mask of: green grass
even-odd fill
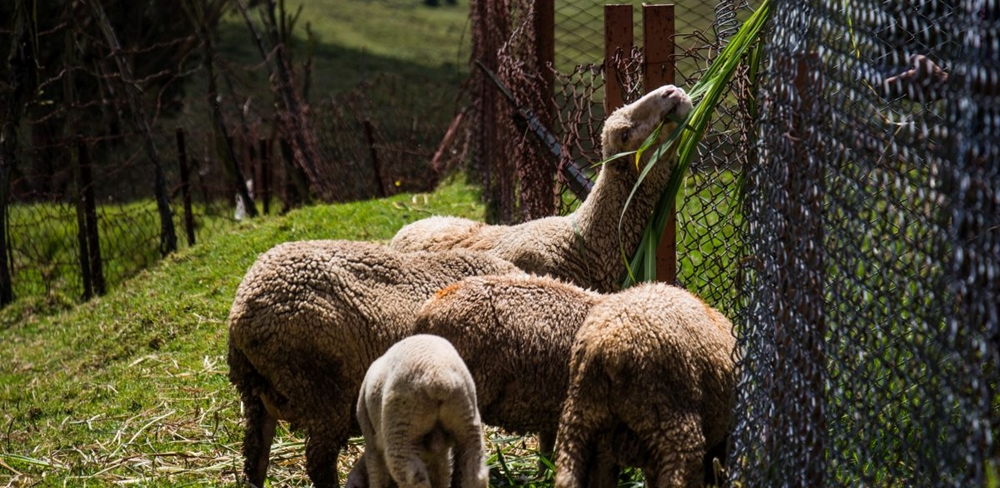
[[[0,364],[0,485],[45,485],[92,486],[134,482],[144,486],[225,485],[233,482],[240,465],[239,447],[242,440],[238,400],[227,379],[225,361],[226,317],[238,283],[258,254],[283,241],[322,238],[385,240],[405,223],[437,213],[482,218],[476,190],[456,179],[428,196],[399,195],[388,199],[300,209],[282,217],[270,216],[236,225],[233,231],[207,237],[202,244],[180,251],[134,277],[107,295],[55,315],[29,315],[0,331],[4,359]],[[276,439],[272,480],[282,485],[306,483],[300,437],[284,432]]]

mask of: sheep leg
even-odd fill
[[[316,488],[335,488],[339,487],[338,457],[341,450],[346,447],[350,432],[351,420],[351,403],[329,399],[317,403],[327,408],[310,408],[309,412],[326,413],[326,416],[309,418],[305,423],[307,435],[305,444],[306,464],[306,469],[310,479]],[[314,390],[298,389],[297,391],[316,391]]]
[[[348,438],[346,432],[340,435],[326,435],[311,431],[306,440],[305,452],[306,456],[306,468],[310,479],[316,488],[339,488],[339,476],[337,468],[338,457],[341,447],[346,445]]]
[[[251,485],[258,488],[263,487],[269,463],[270,448],[275,434],[277,420],[269,414],[260,398],[256,395],[247,393],[242,395],[242,401],[244,406],[245,430],[242,451],[244,458],[244,474]]]
[[[485,444],[481,420],[475,406],[475,398],[470,396],[463,402],[455,401],[443,403],[439,415],[439,419],[444,430],[454,442],[454,447],[452,451],[454,462],[454,469],[451,474],[451,488],[486,488],[488,484],[488,470],[485,464]]]
[[[615,460],[614,453],[609,449],[611,433],[606,433],[599,437],[596,448],[595,460],[589,474],[588,483],[588,488],[617,488],[619,479],[621,472],[621,467]]]
[[[564,412],[560,424],[558,436],[560,449],[556,454],[556,469],[555,488],[583,488],[589,485],[591,464],[595,461],[596,453],[594,448],[597,436],[594,430],[584,426],[580,415],[569,412]]]
[[[701,427],[701,416],[693,412],[680,412],[675,416],[660,421],[655,432],[651,432],[647,438],[652,441],[649,447],[656,472],[657,488],[683,487],[681,486],[694,487],[701,486],[703,482],[703,460],[706,452],[704,436]]]
[[[365,452],[363,455],[363,459],[367,468],[368,478],[368,488],[389,488],[393,485],[393,481],[387,467],[385,458],[382,452],[371,444],[366,442]]]
[[[371,485],[369,480],[367,464],[367,458],[364,453],[356,460],[356,461],[352,469],[348,475],[345,484],[345,488],[369,488]]]
[[[425,405],[407,401],[386,401],[383,406],[382,419],[394,419],[387,425],[383,425],[385,452],[385,462],[389,472],[400,488],[431,488],[430,472],[420,455],[425,451],[425,441],[434,439],[428,439],[428,434],[434,430],[437,419],[436,410]],[[415,412],[434,412],[434,415],[414,415]]]
[[[230,370],[229,378],[240,394],[244,410],[244,439],[242,447],[242,453],[244,457],[244,474],[251,485],[257,487],[263,487],[269,462],[270,447],[275,433],[277,420],[266,408],[263,401],[254,391],[266,386],[267,382],[253,366],[245,354],[230,341],[227,362]]]
[[[454,478],[460,481],[460,488],[486,488],[488,484],[488,469],[485,464],[484,447],[481,433],[478,438],[469,438],[462,442],[457,444],[454,450],[455,464]]]
[[[588,381],[586,387],[575,384],[571,385],[567,397],[560,419],[557,438],[560,446],[556,454],[556,488],[594,488],[617,487],[618,472],[619,468],[615,464],[613,454],[608,448],[615,423],[607,405],[596,399],[609,398],[610,387],[601,381]]]
[[[543,431],[538,433],[539,451],[539,455],[547,460],[552,461],[553,457],[556,435],[556,431]],[[544,460],[540,459],[538,463],[538,474],[540,478],[548,469],[549,465]]]
[[[452,467],[451,450],[448,445],[449,441],[445,432],[440,428],[435,428],[428,436],[425,442],[430,455],[426,456],[431,486],[435,488],[443,488],[449,486],[452,478]]]

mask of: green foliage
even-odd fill
[[[146,486],[231,485],[242,462],[239,452],[242,436],[238,399],[226,377],[225,359],[228,310],[242,276],[259,254],[283,241],[321,238],[387,240],[404,224],[436,213],[482,219],[477,191],[457,178],[430,195],[398,195],[389,199],[299,209],[284,216],[268,216],[234,225],[231,231],[208,235],[196,246],[184,249],[131,278],[104,297],[53,315],[31,314],[0,330],[4,361],[0,361],[0,421],[4,427],[0,439],[0,485],[53,485],[84,486],[136,483]],[[282,429],[273,452],[272,480],[281,485],[306,485],[301,438]]]
[[[637,282],[655,280],[655,251],[681,187],[691,161],[697,154],[698,145],[732,77],[748,52],[752,53],[751,60],[759,61],[759,53],[753,49],[758,45],[758,38],[770,15],[771,0],[764,0],[724,48],[689,94],[696,103],[692,111],[650,158],[636,186],[640,185],[645,174],[672,145],[676,144],[677,164],[671,175],[668,185],[658,201],[652,217],[644,232],[640,246],[628,265],[629,272],[623,285],[627,287]],[[636,153],[649,150],[655,140],[652,136]]]

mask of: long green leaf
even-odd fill
[[[672,135],[662,146],[668,146],[677,141],[677,164],[672,172],[666,188],[658,201],[651,219],[644,231],[641,244],[630,262],[626,262],[628,272],[624,279],[623,287],[629,287],[637,282],[655,280],[655,252],[690,164],[697,153],[697,147],[720,100],[725,89],[748,51],[757,44],[760,35],[769,18],[772,0],[764,0],[722,51],[689,94],[697,103],[685,122],[674,131],[680,135],[676,138]],[[657,163],[659,158],[666,151],[656,151],[651,156],[647,167]],[[752,62],[759,62],[759,52],[754,52]],[[682,130],[685,125],[692,130]],[[639,270],[639,274],[633,274],[633,270]]]

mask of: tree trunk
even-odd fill
[[[130,67],[120,44],[99,0],[89,0],[95,19],[109,45],[123,83],[132,114],[132,123],[143,138],[145,149],[154,169],[156,201],[161,224],[160,247],[161,255],[165,256],[177,249],[177,239],[166,189],[166,181],[160,158],[152,137],[152,132],[138,88],[134,84]]]
[[[33,49],[31,45],[32,36],[29,35],[29,19],[24,1],[18,1],[15,5],[10,51],[7,58],[6,69],[6,82],[8,86],[0,100],[0,106],[4,107],[3,120],[0,130],[0,307],[12,302],[14,297],[9,262],[10,251],[7,232],[8,228],[8,208],[11,175],[16,163],[17,131],[29,93],[35,85],[34,61],[32,57]]]

